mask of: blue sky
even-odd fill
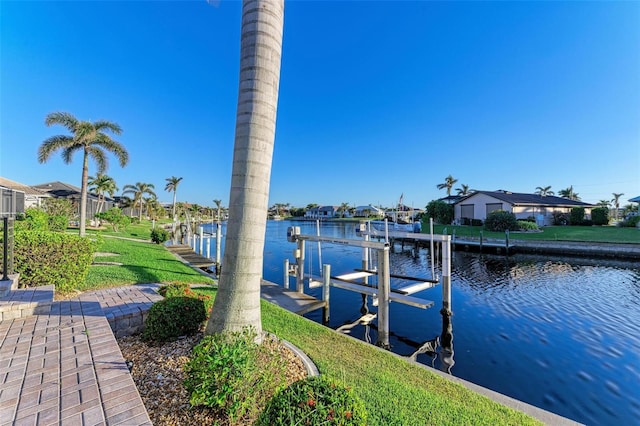
[[[556,192],[571,185],[584,201],[611,200],[613,192],[624,193],[623,200],[640,195],[640,2],[476,2],[286,1],[280,93],[270,203],[311,204],[393,205],[403,193],[405,204],[421,207],[446,193],[436,188],[449,174],[473,189],[534,192],[537,186],[550,186]],[[37,147],[50,135],[67,133],[61,126],[45,127],[43,118],[52,111],[68,111],[83,120],[107,119],[121,124],[124,133],[116,139],[129,150],[130,163],[121,169],[113,157],[108,172],[120,187],[138,182],[154,183],[160,201],[171,201],[171,195],[163,190],[169,176],[184,177],[178,189],[178,200],[211,206],[213,198],[228,202],[237,96],[241,5],[239,1],[132,1],[10,2],[0,1],[0,175],[29,185],[59,180],[80,186],[81,154],[66,166],[58,153],[46,164],[37,163]]]

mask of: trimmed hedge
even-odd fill
[[[572,207],[569,217],[569,224],[572,226],[583,226],[585,225],[584,220],[585,222],[585,209],[582,207],[574,207],[573,209]]]
[[[422,217],[422,222],[423,220],[425,226],[429,224],[429,218],[433,218],[435,223],[444,224],[449,224],[453,221],[454,215],[454,209],[453,205],[447,204],[446,202],[439,200],[433,200],[426,205],[426,210]]]
[[[89,271],[97,245],[88,238],[76,235],[44,231],[23,231],[15,232],[14,264],[15,269],[20,275],[20,283],[22,287],[32,287],[53,284],[57,291],[66,292],[73,290],[83,284]]]
[[[516,218],[514,214],[509,212],[500,210],[497,210],[490,213],[485,220],[484,225],[485,229],[489,231],[498,232],[503,232],[507,230],[514,231],[519,229]]]
[[[157,244],[161,244],[165,242],[169,239],[169,233],[165,230],[161,228],[156,228],[151,230],[151,241]]]
[[[602,207],[598,207],[600,208],[596,208],[592,209],[591,213],[591,217],[593,221],[593,224],[599,226],[608,224],[609,220],[608,213],[608,208]]]
[[[148,340],[152,340],[161,342],[171,340],[184,335],[192,335],[199,331],[203,323],[207,318],[207,314],[204,301],[193,297],[171,297],[154,303],[151,307],[144,325],[143,339]]]
[[[539,230],[538,224],[528,221],[523,220],[519,220],[518,219],[517,224],[520,230],[525,231],[534,231]]]
[[[350,388],[320,376],[305,379],[294,383],[274,396],[256,422],[256,426],[287,425],[366,425],[367,417],[367,412],[363,403]]]

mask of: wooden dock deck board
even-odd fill
[[[301,315],[326,306],[325,302],[308,295],[285,289],[278,285],[262,279],[261,292],[261,297],[266,300],[292,312]]]
[[[206,268],[211,266],[215,264],[214,261],[198,254],[188,245],[167,245],[167,249],[181,258],[186,262],[198,268]]]

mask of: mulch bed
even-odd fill
[[[188,361],[192,348],[202,339],[202,333],[162,344],[154,344],[143,341],[139,335],[123,337],[117,340],[125,360],[133,361],[132,376],[151,419],[154,425],[231,425],[227,417],[207,408],[192,408],[189,403],[189,396],[183,384],[184,377],[183,368]],[[292,351],[277,340],[265,339],[265,344],[273,345],[283,362],[287,364],[287,379],[288,385],[307,376],[307,372],[303,363]],[[240,422],[235,425],[251,424],[251,422]]]

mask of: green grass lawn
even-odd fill
[[[352,387],[357,395],[365,402],[369,414],[368,425],[452,425],[463,424],[514,425],[541,424],[522,413],[496,403],[459,385],[447,380],[424,368],[408,362],[392,354],[352,338],[338,334],[327,328],[283,309],[266,301],[261,301],[263,329],[296,345],[312,359],[322,374],[335,378]],[[195,289],[197,293],[215,296],[215,289]]]
[[[87,235],[102,235],[145,240],[150,240],[151,236],[152,225],[151,221],[144,220],[140,223],[132,224],[128,225],[125,229],[121,229],[117,232],[113,231],[110,225],[105,224],[101,230],[87,229]],[[163,226],[163,224],[168,222],[160,222],[159,224],[157,221],[155,226]]]
[[[204,283],[211,284],[215,281],[199,273],[189,266],[185,265],[162,245],[104,237],[97,252],[118,254],[114,256],[95,256],[95,262],[115,262],[122,263],[122,266],[91,266],[89,273],[85,282],[85,287],[77,290],[85,290],[142,283]]]
[[[640,229],[636,228],[627,228],[611,226],[604,226],[600,227],[592,226],[550,226],[541,228],[543,232],[510,232],[510,240],[533,240],[600,242],[625,243],[633,243],[640,244]],[[482,230],[484,238],[492,238],[505,239],[505,233],[484,231],[482,227],[464,226],[452,226],[434,225],[434,233],[453,235],[454,230],[456,237],[470,237],[479,238]],[[423,228],[423,232],[428,232],[428,228]]]

